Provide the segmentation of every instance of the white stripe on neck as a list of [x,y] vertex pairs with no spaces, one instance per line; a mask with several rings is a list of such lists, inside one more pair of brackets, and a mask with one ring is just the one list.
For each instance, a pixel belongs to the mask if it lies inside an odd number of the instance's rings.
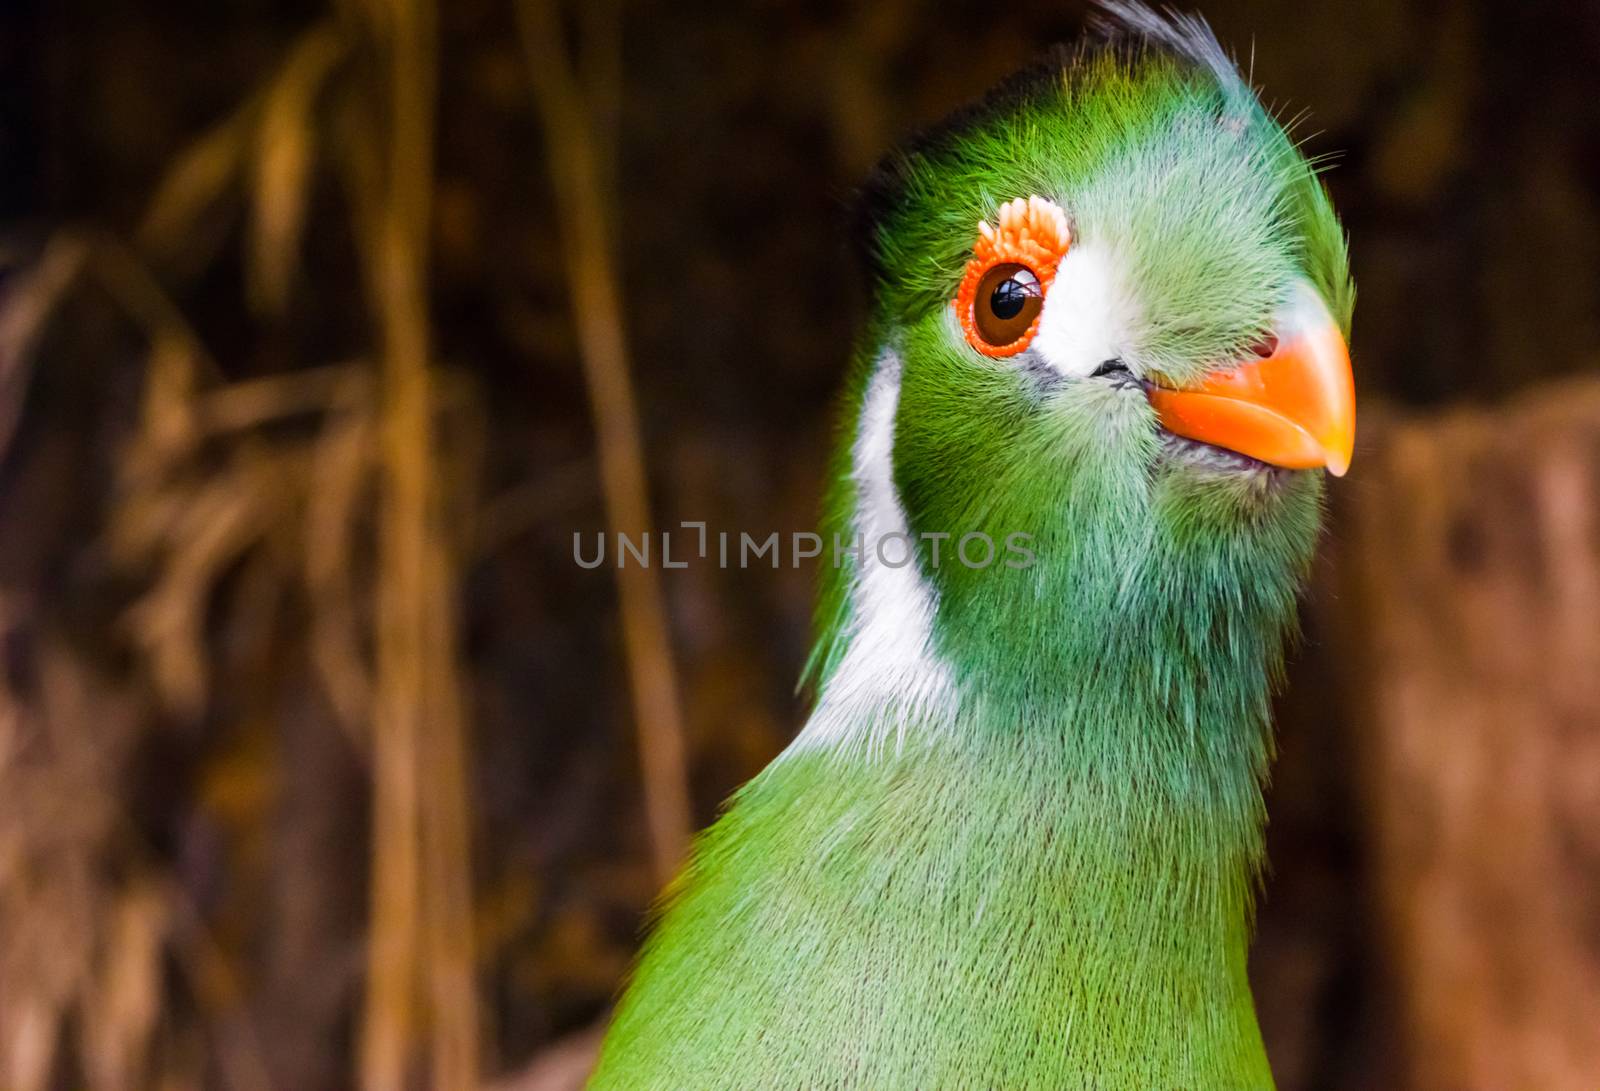
[[879,358],[864,397],[852,454],[852,474],[856,496],[849,532],[865,544],[849,589],[849,609],[843,656],[826,682],[811,717],[784,755],[824,745],[876,754],[892,741],[898,750],[910,720],[924,726],[949,719],[955,689],[948,664],[939,659],[932,646],[932,627],[937,595],[923,576],[915,557],[897,568],[882,563],[876,546],[893,535],[905,536],[884,544],[884,554],[894,561],[904,555],[910,532],[893,477],[893,445],[902,367],[897,353],[886,348]]

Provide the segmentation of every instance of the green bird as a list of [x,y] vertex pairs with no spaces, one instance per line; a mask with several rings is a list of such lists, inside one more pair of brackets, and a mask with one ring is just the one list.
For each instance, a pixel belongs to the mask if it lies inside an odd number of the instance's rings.
[[1241,1091],[1273,1087],[1246,973],[1253,898],[1263,860],[1264,784],[1273,750],[1268,706],[1319,530],[1325,472],[1344,474],[1353,448],[1355,396],[1346,345],[1353,298],[1344,235],[1316,171],[1199,19],[1109,3],[1103,39],[1052,55],[884,162],[863,193],[858,230],[874,287],[824,518],[825,561],[811,677],[816,707],[793,743],[734,797],[671,886],[605,1039],[590,1087],[598,1089],[1095,1089],[1099,1091]]

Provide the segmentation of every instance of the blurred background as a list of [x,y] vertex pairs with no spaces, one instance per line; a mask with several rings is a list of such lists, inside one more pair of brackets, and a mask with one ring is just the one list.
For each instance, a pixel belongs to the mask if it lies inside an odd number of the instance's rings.
[[[571,536],[692,521],[760,534],[811,529],[859,297],[842,210],[879,153],[1084,25],[1078,2],[670,3],[522,0],[8,0],[0,25],[0,1089],[571,1088],[638,938],[641,915],[686,838],[798,728],[813,570],[580,570]],[[1292,5],[1213,0],[1203,10],[1283,115],[1308,111],[1309,150],[1339,156],[1326,177],[1351,235],[1362,430],[1352,474],[1340,483],[1285,698],[1254,977],[1269,1049],[1284,1090],[1559,1091],[1600,1088],[1600,39],[1600,7],[1589,0],[1359,0]]]

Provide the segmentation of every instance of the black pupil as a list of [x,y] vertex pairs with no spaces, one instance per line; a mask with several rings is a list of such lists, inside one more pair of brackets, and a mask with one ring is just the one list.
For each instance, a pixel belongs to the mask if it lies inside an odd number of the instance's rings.
[[1002,320],[1008,320],[1016,317],[1023,311],[1029,293],[1024,285],[1016,278],[1012,276],[995,287],[991,296],[990,305],[993,315]]

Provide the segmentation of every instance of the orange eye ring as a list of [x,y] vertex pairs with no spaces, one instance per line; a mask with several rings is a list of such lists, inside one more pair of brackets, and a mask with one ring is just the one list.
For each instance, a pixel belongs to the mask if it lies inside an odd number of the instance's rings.
[[[1053,282],[1058,265],[1070,247],[1070,231],[1065,213],[1055,203],[1035,195],[1001,204],[996,217],[998,228],[980,220],[972,257],[967,264],[957,296],[952,303],[968,343],[978,352],[989,357],[1008,357],[1025,349],[1037,332],[1043,297]],[[988,294],[1004,284],[1014,298],[1020,289],[1001,276],[997,285],[989,274],[1000,266],[1015,266],[1032,275],[1037,286],[1025,282],[1023,293],[1040,301],[1019,314],[1015,312],[997,316],[987,312],[993,305]],[[1019,317],[1031,320],[1017,333]],[[994,337],[1011,338],[998,344]]]

